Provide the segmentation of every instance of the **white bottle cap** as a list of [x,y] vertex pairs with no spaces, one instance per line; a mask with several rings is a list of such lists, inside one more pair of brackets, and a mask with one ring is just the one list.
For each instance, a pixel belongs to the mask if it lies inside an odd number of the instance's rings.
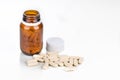
[[46,42],[46,50],[49,52],[62,52],[64,49],[64,42],[61,38],[55,37],[51,37],[53,38],[49,38]]

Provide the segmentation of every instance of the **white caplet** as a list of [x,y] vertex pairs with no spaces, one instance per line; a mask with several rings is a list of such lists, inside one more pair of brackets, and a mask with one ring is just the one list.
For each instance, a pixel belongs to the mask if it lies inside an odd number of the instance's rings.
[[63,51],[64,49],[64,43],[63,39],[56,37],[51,37],[53,38],[49,38],[46,42],[46,50],[49,52],[58,52],[58,53]]

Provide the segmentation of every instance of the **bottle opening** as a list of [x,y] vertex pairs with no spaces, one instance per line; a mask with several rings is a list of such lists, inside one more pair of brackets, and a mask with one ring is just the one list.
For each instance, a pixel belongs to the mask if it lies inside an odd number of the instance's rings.
[[35,23],[39,21],[40,21],[40,15],[38,11],[36,10],[26,10],[23,15],[23,21],[27,22],[28,23]]

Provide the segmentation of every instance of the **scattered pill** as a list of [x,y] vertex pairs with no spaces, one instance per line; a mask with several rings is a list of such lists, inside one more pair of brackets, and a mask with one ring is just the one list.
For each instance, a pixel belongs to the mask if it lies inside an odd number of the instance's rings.
[[51,55],[48,57],[50,61],[58,61],[58,57],[54,55],[53,56]]
[[78,66],[78,60],[76,59],[73,60],[73,65],[76,66]]
[[70,63],[66,61],[65,63],[64,61],[64,65],[67,67],[69,67],[73,65],[71,64]]
[[30,66],[35,66],[39,64],[37,63],[44,63],[42,67],[42,69],[46,70],[47,69],[51,66],[52,67],[66,67],[66,70],[65,71],[69,72],[70,71],[74,71],[75,66],[76,67],[83,62],[83,58],[78,56],[74,56],[62,55],[57,54],[59,53],[53,52],[47,52],[47,54],[41,54],[33,55],[33,59],[27,61],[27,65]]
[[71,57],[69,58],[69,62],[72,66],[74,62],[72,61],[75,60]]
[[64,61],[68,61],[69,60],[69,56],[65,55],[60,55],[59,57],[59,61],[64,62]]
[[34,66],[38,65],[38,64],[37,60],[33,59],[27,61],[27,66],[31,67]]
[[78,64],[81,64],[83,61],[83,57],[82,57],[78,60]]
[[63,67],[64,66],[63,62],[58,62],[58,66]]
[[45,63],[49,63],[49,62],[48,58],[46,58],[44,59]]
[[42,69],[47,70],[49,68],[49,64],[47,63],[45,63],[42,68]]
[[40,58],[40,55],[33,55],[33,58]]
[[58,67],[58,64],[57,64],[53,62],[49,62],[50,66],[54,67]]
[[39,62],[44,62],[44,59],[42,58],[38,58],[37,60],[37,58],[35,59]]

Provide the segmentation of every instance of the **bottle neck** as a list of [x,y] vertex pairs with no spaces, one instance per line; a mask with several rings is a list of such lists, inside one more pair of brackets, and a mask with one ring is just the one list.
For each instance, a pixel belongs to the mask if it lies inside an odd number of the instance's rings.
[[40,16],[38,11],[34,10],[28,10],[24,12],[23,17],[23,21],[27,23],[35,23],[40,22]]

